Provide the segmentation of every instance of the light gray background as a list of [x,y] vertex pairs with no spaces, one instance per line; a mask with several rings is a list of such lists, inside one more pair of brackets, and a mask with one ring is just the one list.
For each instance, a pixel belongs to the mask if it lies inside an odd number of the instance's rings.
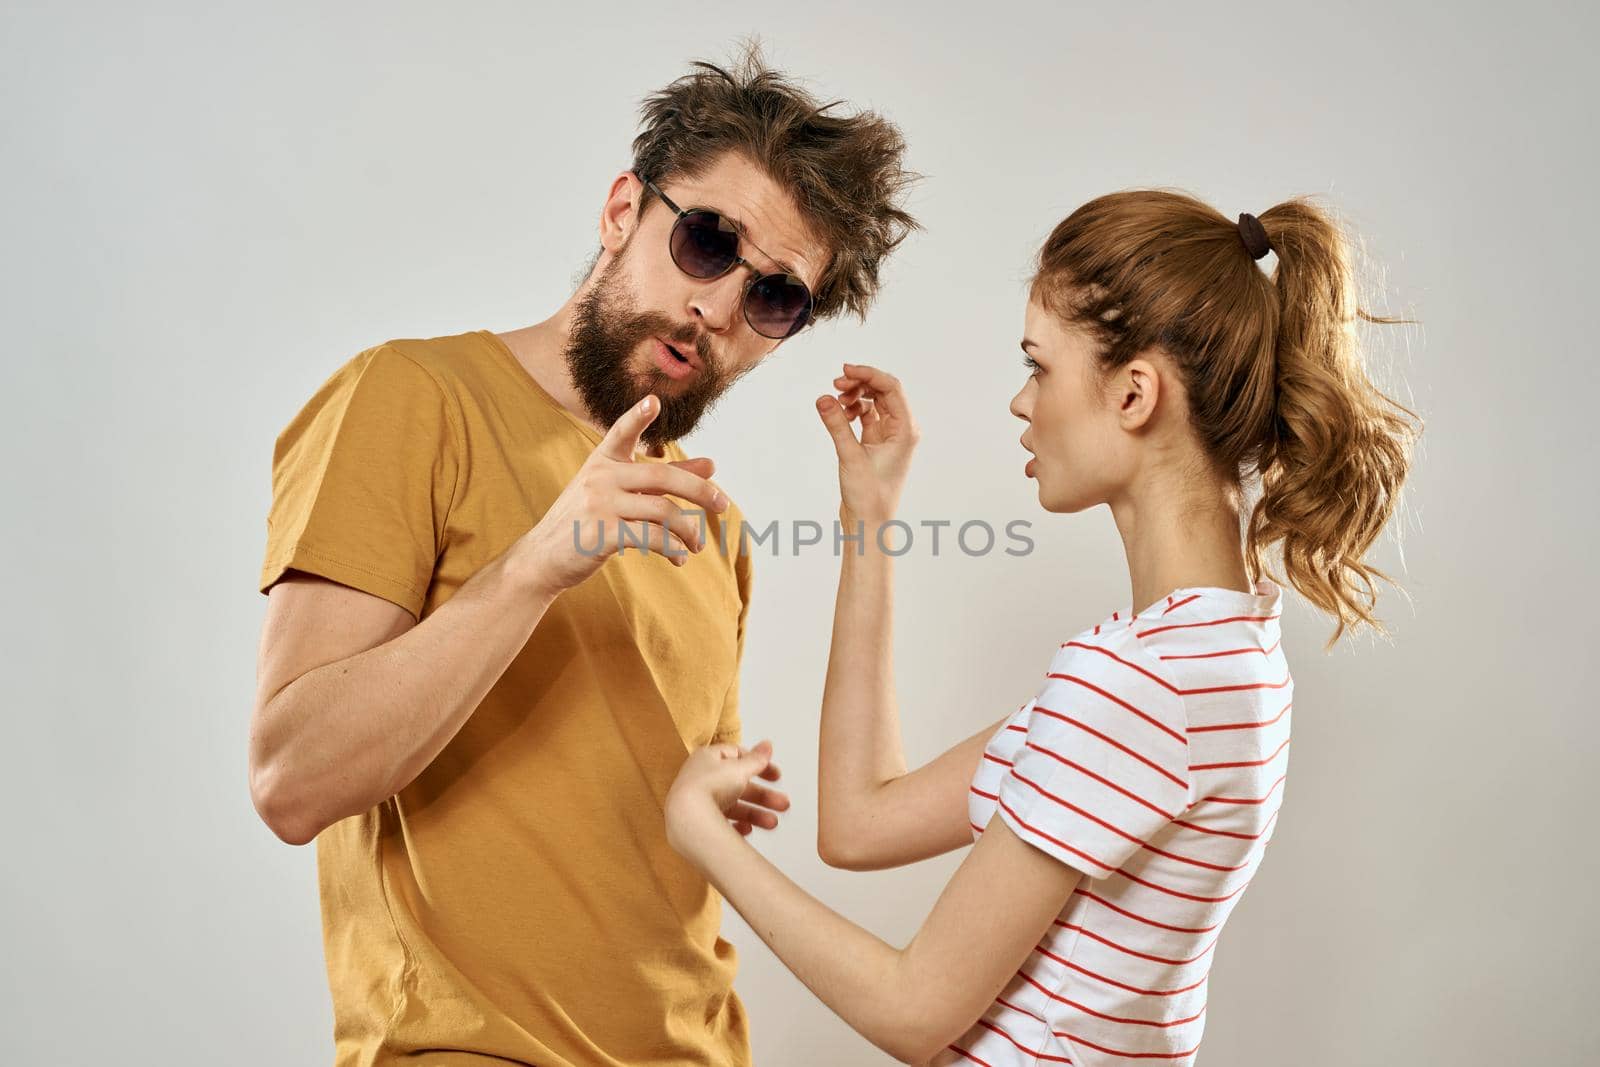
[[[1331,195],[1387,268],[1386,306],[1424,324],[1390,336],[1381,363],[1429,422],[1403,519],[1376,555],[1412,592],[1384,603],[1394,643],[1360,640],[1324,656],[1325,621],[1291,600],[1284,627],[1297,681],[1296,746],[1281,829],[1216,958],[1203,1063],[1217,1065],[1595,1063],[1595,852],[1590,840],[1595,703],[1592,252],[1595,247],[1593,8],[1545,5],[973,5],[758,4],[441,5],[387,4],[7,4],[0,16],[4,495],[3,720],[0,1053],[8,1063],[326,1064],[332,1048],[311,851],[279,844],[252,814],[244,755],[263,598],[257,594],[273,437],[337,364],[378,340],[523,326],[553,311],[593,247],[596,215],[610,178],[626,164],[638,98],[751,31],[820,93],[883,109],[902,125],[923,182],[912,203],[927,228],[896,256],[871,323],[822,327],[740,385],[697,440],[754,521],[833,516],[831,449],[810,406],[843,360],[879,362],[903,376],[925,429],[905,517],[1035,521],[1031,558],[912,552],[900,570],[898,673],[910,757],[925,758],[1027,698],[1056,642],[1127,602],[1127,577],[1107,512],[1053,518],[1038,511],[1006,402],[1024,378],[1017,351],[1028,259],[1052,224],[1089,196],[1133,185],[1179,185],[1236,214],[1303,192]],[[827,870],[813,855],[815,726],[837,562],[816,551],[760,562],[743,686],[749,738],[773,737],[798,809],[762,847],[805,886],[892,942],[910,937],[957,858],[872,876]],[[761,1065],[883,1062],[806,993],[729,912]]]

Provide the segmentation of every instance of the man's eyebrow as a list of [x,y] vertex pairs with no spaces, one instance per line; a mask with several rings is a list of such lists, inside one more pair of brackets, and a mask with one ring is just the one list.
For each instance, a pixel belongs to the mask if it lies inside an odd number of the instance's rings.
[[770,255],[755,245],[754,241],[749,238],[747,228],[741,219],[726,212],[719,212],[732,223],[741,237],[750,241],[751,245],[761,251],[763,255],[772,260],[775,265],[788,274],[801,277],[800,273],[790,264]]

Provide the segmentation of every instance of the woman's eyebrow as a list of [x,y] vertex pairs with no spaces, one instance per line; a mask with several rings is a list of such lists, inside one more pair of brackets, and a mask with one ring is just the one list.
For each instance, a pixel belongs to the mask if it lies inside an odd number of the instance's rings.
[[1026,352],[1031,348],[1037,348],[1039,347],[1038,343],[1025,337],[1021,342],[1020,346],[1023,351]]

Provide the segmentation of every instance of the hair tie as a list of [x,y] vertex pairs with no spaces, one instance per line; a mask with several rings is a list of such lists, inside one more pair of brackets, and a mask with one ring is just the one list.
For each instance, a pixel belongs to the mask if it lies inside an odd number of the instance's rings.
[[1239,214],[1237,225],[1242,242],[1254,260],[1259,260],[1272,250],[1270,242],[1262,224],[1256,216],[1248,213]]

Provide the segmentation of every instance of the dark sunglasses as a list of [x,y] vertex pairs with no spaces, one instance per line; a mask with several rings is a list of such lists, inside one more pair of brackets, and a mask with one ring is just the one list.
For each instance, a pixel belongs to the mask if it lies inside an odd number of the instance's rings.
[[717,211],[706,208],[681,209],[648,179],[638,175],[644,185],[678,216],[669,238],[669,250],[674,263],[688,276],[704,280],[721,277],[737,266],[743,266],[756,275],[744,291],[742,300],[744,316],[754,332],[771,339],[783,339],[791,336],[808,324],[813,306],[813,296],[800,277],[786,273],[765,274],[738,254],[741,236],[733,223]]

